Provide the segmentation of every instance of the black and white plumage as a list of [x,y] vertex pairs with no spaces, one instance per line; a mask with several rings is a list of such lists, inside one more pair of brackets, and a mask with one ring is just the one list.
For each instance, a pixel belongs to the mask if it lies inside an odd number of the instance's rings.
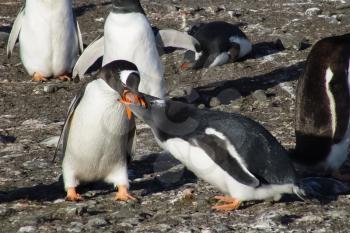
[[250,53],[252,49],[252,44],[244,33],[240,30],[238,26],[226,22],[219,21],[204,23],[198,23],[192,26],[188,33],[200,42],[200,51],[198,52],[189,51],[185,53],[183,68],[189,68],[198,69],[219,66],[231,61],[232,62],[244,57]]
[[117,199],[122,200],[133,199],[127,192],[129,186],[127,170],[127,157],[132,151],[133,140],[135,133],[135,123],[133,118],[128,120],[125,111],[125,107],[118,101],[123,90],[122,82],[131,85],[139,86],[140,78],[137,68],[134,64],[123,60],[119,60],[109,63],[103,67],[99,78],[87,84],[71,103],[63,130],[58,145],[58,151],[63,157],[63,178],[68,200],[76,201],[81,199],[79,195],[75,193],[75,188],[82,182],[88,182],[101,180],[112,184],[118,188]]
[[21,60],[29,75],[33,76],[33,80],[44,80],[50,77],[66,77],[71,73],[79,55],[79,48],[82,53],[83,45],[81,35],[78,24],[73,14],[72,5],[72,0],[26,0],[15,21],[8,41],[7,52],[8,57],[10,57],[17,40],[19,37],[20,52]]
[[192,37],[174,30],[167,30],[159,31],[156,37],[142,7],[141,6],[139,0],[114,0],[112,9],[105,23],[104,36],[99,38],[88,47],[79,59],[74,69],[73,76],[79,75],[81,79],[87,70],[99,57],[103,56],[103,65],[115,60],[120,59],[125,59],[131,61],[136,64],[140,72],[141,77],[140,90],[146,93],[162,98],[164,97],[164,82],[163,80],[164,68],[161,62],[158,50],[163,46],[180,46],[181,44],[188,49],[193,46]]
[[229,113],[198,109],[193,106],[179,102],[162,100],[145,95],[146,108],[136,104],[127,104],[134,114],[150,126],[159,145],[164,149],[168,151],[199,177],[213,185],[222,192],[240,201],[273,199],[278,201],[283,193],[294,193],[298,195],[303,195],[303,191],[297,185],[298,180],[294,169],[286,151],[270,133],[259,124],[242,115]]
[[296,145],[295,152],[292,157],[302,164],[317,170],[328,171],[336,171],[343,164],[347,157],[350,140],[350,130],[349,126],[350,112],[350,34],[325,38],[317,42],[312,49],[307,59],[305,70],[298,82],[296,100]]

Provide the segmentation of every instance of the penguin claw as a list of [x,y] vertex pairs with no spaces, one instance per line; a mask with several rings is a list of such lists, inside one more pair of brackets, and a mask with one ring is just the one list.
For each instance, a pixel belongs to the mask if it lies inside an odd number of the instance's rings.
[[136,198],[135,198],[129,194],[126,186],[118,186],[118,191],[115,197],[115,200],[118,201],[123,201],[136,200]]
[[36,72],[36,74],[35,72],[32,78],[32,81],[39,82],[44,82],[48,81],[47,78],[46,78],[40,74]]
[[77,202],[85,200],[81,197],[81,195],[77,193],[75,188],[68,188],[67,193],[67,195],[65,199],[67,201]]
[[211,208],[214,209],[218,211],[223,211],[225,212],[234,210],[238,209],[241,203],[239,200],[228,196],[215,196],[214,198],[218,200],[230,204],[220,205],[216,205]]

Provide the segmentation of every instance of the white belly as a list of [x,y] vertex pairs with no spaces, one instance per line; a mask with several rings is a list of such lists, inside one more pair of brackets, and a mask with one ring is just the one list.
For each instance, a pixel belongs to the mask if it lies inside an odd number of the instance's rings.
[[115,60],[122,59],[135,63],[139,70],[141,75],[140,91],[160,98],[164,98],[164,84],[163,77],[164,71],[156,46],[153,32],[146,17],[140,13],[120,14],[111,13],[108,17],[105,24],[104,39],[105,37],[105,51],[103,61],[103,65]]
[[[72,121],[65,155],[63,163],[63,169],[70,170],[78,180],[83,181],[103,180],[119,167],[125,166],[126,162],[126,156],[128,140],[129,126],[130,122],[127,118],[124,108],[117,100],[118,96],[107,90],[108,86],[101,80],[97,80],[90,83],[85,92],[84,97],[79,104],[74,114]],[[102,88],[97,88],[97,86],[106,86]]]
[[78,39],[75,25],[75,21],[73,17],[72,6],[71,0],[62,0],[58,1],[54,0],[49,1],[45,0],[27,0],[26,3],[25,13],[19,37],[21,58],[22,61],[29,74],[32,75],[37,72],[46,77],[54,76],[58,76],[71,71],[78,57],[79,48],[78,47]]

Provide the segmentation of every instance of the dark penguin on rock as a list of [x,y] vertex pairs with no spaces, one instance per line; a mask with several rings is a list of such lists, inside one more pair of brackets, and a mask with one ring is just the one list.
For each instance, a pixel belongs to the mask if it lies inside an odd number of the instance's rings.
[[102,68],[99,78],[87,84],[73,100],[70,106],[67,117],[58,145],[56,153],[63,157],[63,165],[62,163],[64,185],[67,192],[66,200],[73,201],[77,201],[82,200],[81,196],[76,192],[76,187],[82,182],[103,181],[113,184],[118,190],[117,194],[115,199],[124,201],[134,199],[128,192],[129,185],[127,169],[127,158],[132,153],[133,141],[135,134],[135,124],[134,119],[130,115],[125,113],[125,107],[118,101],[123,93],[126,84],[130,89],[134,86],[138,88],[140,81],[139,73],[137,68],[134,64],[124,60],[118,60],[107,64]]
[[217,205],[212,208],[219,210],[230,210],[238,208],[242,201],[271,199],[279,200],[283,194],[295,194],[302,197],[305,193],[299,188],[297,176],[286,151],[274,137],[264,128],[259,124],[244,116],[237,114],[198,109],[191,105],[173,101],[167,101],[149,96],[143,96],[144,106],[140,105],[138,101],[133,101],[135,94],[127,91],[122,101],[139,118],[151,127],[156,140],[161,147],[169,152],[199,177],[216,187],[228,196],[217,196],[216,199],[225,203],[224,205]]
[[292,158],[301,164],[314,169],[333,173],[334,177],[344,180],[350,180],[350,175],[341,175],[338,170],[347,158],[350,139],[349,119],[350,115],[350,99],[349,90],[350,78],[349,74],[350,68],[350,34],[325,38],[316,43],[308,56],[304,73],[300,78],[298,82],[296,100],[296,147]]
[[207,23],[198,23],[192,26],[188,33],[190,35],[197,39],[202,49],[198,52],[188,51],[185,53],[184,62],[181,67],[183,69],[189,68],[198,69],[219,66],[227,63],[236,61],[236,60],[244,57],[250,53],[252,49],[252,44],[244,33],[240,30],[238,26],[226,22],[218,21]]

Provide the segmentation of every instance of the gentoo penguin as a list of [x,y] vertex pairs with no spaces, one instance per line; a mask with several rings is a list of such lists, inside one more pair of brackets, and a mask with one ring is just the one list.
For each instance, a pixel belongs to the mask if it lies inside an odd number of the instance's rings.
[[201,50],[199,52],[187,51],[184,57],[184,62],[181,67],[183,69],[189,68],[198,69],[219,66],[229,62],[232,62],[244,57],[250,53],[252,49],[252,44],[244,33],[240,30],[238,26],[226,22],[218,21],[214,21],[214,22],[194,24],[187,33],[199,41]]
[[17,39],[19,36],[20,52],[21,61],[28,73],[32,76],[34,81],[46,81],[50,77],[57,77],[62,80],[70,80],[69,76],[78,58],[79,52],[83,50],[83,45],[79,27],[73,14],[71,0],[26,0],[15,21],[8,41],[7,52],[8,57],[10,58]]
[[212,208],[219,210],[227,210],[236,209],[242,201],[271,199],[279,200],[283,194],[295,194],[299,196],[304,196],[303,190],[298,187],[296,173],[286,151],[270,133],[259,124],[242,115],[229,113],[198,109],[193,106],[179,102],[163,100],[146,95],[142,96],[145,104],[140,106],[139,101],[132,101],[135,95],[141,95],[134,92],[125,92],[124,98],[120,101],[130,108],[133,113],[151,127],[156,140],[161,147],[169,152],[199,177],[211,184],[227,195],[215,198],[226,203],[225,205],[217,205]]
[[69,109],[67,118],[58,144],[58,148],[57,152],[63,156],[63,174],[64,186],[67,192],[67,200],[74,201],[78,201],[82,199],[80,195],[75,191],[80,182],[88,182],[102,180],[113,185],[119,189],[115,199],[125,201],[133,198],[128,192],[129,186],[127,168],[127,156],[131,153],[135,131],[135,123],[133,118],[129,119],[125,112],[125,108],[118,100],[123,90],[123,82],[131,86],[138,87],[140,80],[139,72],[134,64],[123,60],[119,60],[106,64],[102,69],[99,78],[87,84],[80,93],[73,100]]
[[186,35],[185,33],[181,33],[174,30],[165,30],[158,32],[156,37],[141,5],[139,0],[112,0],[112,8],[110,13],[106,20],[104,30],[104,36],[97,39],[87,48],[79,59],[73,71],[73,78],[78,74],[81,79],[88,69],[99,57],[103,56],[103,64],[107,64],[111,61],[119,59],[125,59],[131,61],[136,64],[140,72],[141,77],[140,90],[146,93],[162,98],[164,97],[164,83],[163,79],[164,69],[161,63],[158,49],[160,45],[165,46],[179,46],[182,41],[187,49],[194,48],[195,39]]
[[350,180],[350,176],[341,176],[337,171],[347,158],[350,139],[350,130],[349,126],[350,114],[350,64],[350,34],[325,38],[317,42],[312,49],[307,59],[305,70],[298,82],[296,97],[296,126],[295,130],[296,136],[296,146],[295,151],[292,156],[295,160],[309,168],[329,172],[333,172],[335,177]]

